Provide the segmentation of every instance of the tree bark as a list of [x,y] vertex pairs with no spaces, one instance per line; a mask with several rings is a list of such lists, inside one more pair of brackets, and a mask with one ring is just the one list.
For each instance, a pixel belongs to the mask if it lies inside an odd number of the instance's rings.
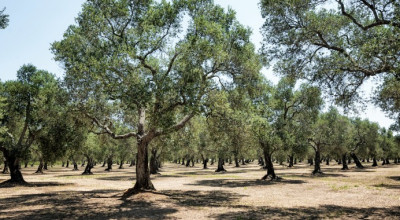
[[321,161],[320,154],[320,152],[319,149],[315,150],[315,159],[314,163],[315,161],[314,169],[312,173],[313,175],[320,174],[322,173],[320,165]]
[[121,159],[120,164],[118,169],[123,169],[124,159]]
[[295,156],[291,155],[289,157],[289,163],[288,167],[293,167],[294,165],[294,157]]
[[265,167],[267,170],[267,174],[262,177],[262,180],[266,180],[269,176],[270,177],[272,181],[273,180],[277,178],[276,174],[275,173],[272,161],[272,154],[268,152],[264,152],[265,162]]
[[22,185],[27,183],[25,181],[20,170],[20,162],[18,158],[13,155],[10,155],[10,153],[8,150],[4,150],[3,153],[5,158],[5,162],[7,162],[7,164],[9,171],[11,179],[6,181],[8,183],[16,184],[20,184]]
[[112,156],[109,156],[107,159],[107,169],[106,167],[105,171],[111,171],[112,169],[113,160],[112,162]]
[[87,156],[87,162],[84,172],[83,171],[82,175],[89,175],[94,174],[91,171],[91,170],[94,166],[93,159]]
[[354,152],[352,152],[350,153],[351,159],[352,157],[355,163],[356,163],[356,167],[360,169],[363,169],[364,167],[361,163],[358,158]]
[[[158,150],[154,148],[151,150],[150,167],[150,174],[157,174],[158,172],[157,156],[157,152]],[[189,160],[188,161],[189,163]]]
[[73,171],[75,171],[79,170],[78,167],[78,163],[77,165],[76,161],[73,161],[73,165],[74,165]]
[[[134,187],[132,188],[133,192],[137,191],[154,190],[155,190],[155,188],[152,183],[150,179],[150,173],[148,157],[148,140],[147,142],[140,138],[138,138],[138,145],[137,143],[138,149],[137,157],[136,170],[136,182]],[[129,195],[129,192],[125,193]]]
[[235,156],[234,161],[235,159],[235,167],[240,167],[239,159]]
[[69,168],[69,160],[67,160],[66,167],[67,168]]
[[226,172],[226,171],[223,166],[224,162],[224,160],[220,158],[219,158],[218,162],[218,166],[216,170],[214,171],[217,172]]
[[207,158],[203,160],[203,169],[208,169],[207,164],[209,160],[208,158]]
[[42,160],[40,160],[40,162],[36,172],[34,173],[39,173],[43,174],[43,167],[44,165]]
[[377,161],[375,155],[373,158],[373,164],[372,165],[373,167],[378,166]]
[[348,170],[349,169],[347,164],[346,161],[346,153],[342,155],[342,162],[343,160],[342,167],[343,165],[342,170]]

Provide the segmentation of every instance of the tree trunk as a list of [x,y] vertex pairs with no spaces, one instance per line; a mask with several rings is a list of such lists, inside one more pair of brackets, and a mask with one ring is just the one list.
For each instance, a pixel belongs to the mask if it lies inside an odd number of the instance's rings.
[[28,162],[25,162],[24,167],[25,168],[29,167],[28,166]]
[[186,159],[182,158],[182,162],[181,165],[185,165],[185,160]]
[[74,165],[73,171],[75,171],[79,170],[78,167],[78,163],[77,165],[76,161],[73,161],[73,165]]
[[43,169],[44,165],[42,160],[40,160],[40,162],[36,172],[34,173],[39,173],[43,174]]
[[239,159],[235,156],[234,161],[235,159],[235,167],[240,167]]
[[275,174],[273,165],[272,160],[272,154],[271,154],[268,152],[264,152],[265,162],[265,167],[267,170],[267,174],[261,178],[263,179],[261,180],[265,180],[269,177],[273,180],[277,178],[276,174]]
[[289,157],[289,163],[288,167],[293,167],[294,165],[294,157],[295,156],[291,155]]
[[194,167],[194,159],[192,157],[191,162],[192,165],[190,166]]
[[67,168],[69,168],[69,160],[67,160],[66,167]]
[[241,162],[242,160],[242,165],[247,165],[245,163],[245,159],[243,157],[242,159]]
[[[137,157],[136,170],[136,182],[134,187],[132,188],[133,192],[138,191],[151,190],[155,190],[155,188],[152,183],[150,179],[150,173],[148,157],[148,142],[143,141],[143,140],[138,138],[138,145],[137,143],[138,149]],[[125,193],[129,195],[129,192]]]
[[43,166],[44,171],[45,170],[48,170],[48,162],[45,162]]
[[186,164],[185,166],[188,167],[190,166],[190,159],[187,159]]
[[353,159],[356,164],[356,167],[362,169],[365,167],[363,166],[354,152],[351,152],[350,155]]
[[[150,167],[150,174],[157,174],[158,172],[157,156],[157,152],[158,150],[154,148],[151,150]],[[189,163],[189,160],[188,161]]]
[[257,164],[263,167],[265,164],[263,157],[259,157],[259,161],[258,159],[259,163]]
[[214,163],[214,158],[211,158],[211,162],[210,165],[213,165]]
[[370,158],[368,156],[367,161],[368,164],[370,162]]
[[85,160],[83,160],[81,164],[81,167],[84,167],[85,165]]
[[130,167],[135,166],[135,159],[132,159],[130,165]]
[[208,158],[207,158],[203,160],[203,169],[208,169],[207,164],[209,160]]
[[119,169],[123,169],[124,159],[121,160],[118,170]]
[[330,158],[328,156],[326,159],[326,165],[331,165],[329,164],[330,162]]
[[314,163],[315,161],[314,169],[312,173],[313,175],[317,174],[321,174],[322,173],[321,171],[320,162],[321,164],[320,151],[318,150],[319,149],[315,150],[315,159]]
[[351,157],[349,157],[348,160],[348,164],[351,164]]
[[5,182],[8,182],[6,183],[19,184],[26,184],[25,180],[24,179],[20,170],[20,166],[19,159],[13,156],[9,155],[9,152],[5,151],[3,153],[6,160],[8,166],[11,179]]
[[91,170],[94,166],[93,159],[89,157],[87,157],[87,164],[83,173],[81,174],[84,175],[89,175],[93,174],[91,171]]
[[224,160],[220,158],[219,158],[218,162],[218,166],[216,170],[214,171],[217,172],[226,172],[226,171],[223,166],[223,164]]
[[342,159],[343,163],[342,166],[343,164],[342,170],[348,170],[349,169],[347,164],[346,161],[346,153],[342,155]]
[[386,158],[386,164],[390,164],[389,159],[390,158]]
[[313,159],[308,159],[308,163],[310,164],[311,167],[313,164]]
[[63,160],[62,162],[62,167],[66,166],[65,165],[65,162]]
[[107,169],[106,167],[105,171],[111,171],[112,169],[113,160],[112,162],[112,156],[111,156],[107,158]]

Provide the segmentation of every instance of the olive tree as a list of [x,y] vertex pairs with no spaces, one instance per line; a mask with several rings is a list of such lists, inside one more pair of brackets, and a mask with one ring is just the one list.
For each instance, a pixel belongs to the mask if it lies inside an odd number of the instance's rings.
[[[56,60],[64,65],[66,72],[66,81],[70,91],[86,116],[91,119],[101,132],[106,133],[115,139],[136,138],[138,149],[136,169],[136,185],[123,196],[128,196],[136,192],[155,189],[150,179],[148,160],[148,145],[154,138],[179,130],[198,113],[205,96],[217,83],[245,85],[253,76],[258,74],[258,58],[250,41],[250,30],[242,25],[236,20],[234,11],[230,10],[226,11],[221,7],[213,4],[212,0],[141,1],[127,0],[89,0],[83,6],[83,10],[76,19],[77,23],[69,27],[61,41],[54,43],[52,47]],[[117,120],[130,128],[130,132],[121,134],[115,131],[111,120]],[[120,106],[116,111],[103,111],[105,105]]]

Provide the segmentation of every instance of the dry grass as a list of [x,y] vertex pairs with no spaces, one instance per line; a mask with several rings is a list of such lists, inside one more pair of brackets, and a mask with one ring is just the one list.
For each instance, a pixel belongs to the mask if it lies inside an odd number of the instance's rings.
[[[115,169],[108,173],[98,166],[94,169],[94,175],[80,175],[81,171],[72,171],[66,168],[54,167],[42,175],[34,174],[35,168],[23,169],[24,178],[32,185],[20,187],[12,187],[0,186],[0,219],[147,219],[276,219],[331,218],[344,219],[348,218],[389,219],[400,219],[400,166],[392,165],[372,169],[368,163],[363,171],[352,167],[349,171],[341,171],[338,165],[323,166],[324,175],[316,177],[310,175],[312,168],[307,165],[297,165],[294,169],[276,165],[276,172],[282,179],[278,181],[259,181],[265,172],[258,165],[250,164],[237,168],[226,166],[228,173],[214,173],[215,166],[203,171],[200,164],[188,168],[175,164],[166,164],[162,169],[161,174],[152,176],[152,180],[158,191],[154,193],[143,193],[124,200],[119,199],[124,191],[134,185],[134,168]],[[9,179],[8,175],[1,174],[0,182]]]

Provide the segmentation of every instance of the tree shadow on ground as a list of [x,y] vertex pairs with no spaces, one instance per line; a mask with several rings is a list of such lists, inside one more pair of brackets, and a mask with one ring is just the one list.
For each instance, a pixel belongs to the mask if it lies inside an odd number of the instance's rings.
[[212,187],[225,187],[232,188],[243,187],[262,186],[280,184],[301,184],[306,183],[306,182],[302,180],[298,180],[282,179],[272,181],[264,180],[248,180],[226,179],[214,179],[212,180],[201,180],[197,181],[194,183],[186,184],[189,185],[207,186]]
[[350,169],[346,170],[342,170],[342,168],[334,167],[324,167],[323,166],[322,171],[334,172],[337,173],[344,172],[342,173],[353,172],[377,172],[371,167],[366,167],[362,169],[360,169],[356,167],[351,167]]
[[400,185],[382,184],[384,183],[380,184],[374,185],[374,187],[378,187],[379,189],[381,187],[389,189],[400,189]]
[[9,219],[119,219],[123,218],[142,219],[164,219],[169,214],[174,213],[178,210],[171,208],[164,208],[151,202],[143,201],[123,201],[119,199],[121,195],[121,191],[117,190],[95,190],[91,191],[61,191],[53,193],[35,194],[28,194],[5,198],[0,199],[0,216],[5,216]]
[[313,178],[330,177],[348,177],[348,176],[343,174],[337,173],[329,173],[323,172],[322,174],[312,175],[311,172],[309,173],[285,173],[281,174],[277,173],[278,176],[282,176],[284,178],[292,178],[290,177],[299,178]]
[[168,196],[168,200],[162,202],[168,203],[173,202],[180,206],[197,207],[232,207],[232,204],[244,196],[242,195],[226,191],[215,191],[217,190],[209,191],[190,191],[168,190],[164,190],[159,192],[160,194]]
[[6,188],[23,187],[46,187],[63,186],[69,186],[76,185],[73,183],[68,183],[50,182],[29,182],[22,184],[16,184],[10,183],[6,181],[5,181],[1,183],[0,184],[0,188]]
[[102,176],[102,177],[95,178],[98,180],[113,181],[133,181],[137,179],[133,176],[112,176],[106,177]]
[[328,218],[347,219],[386,219],[388,218],[393,219],[397,219],[400,215],[400,208],[399,206],[388,208],[365,208],[349,207],[330,205],[324,205],[317,208],[311,207],[289,208],[262,207],[258,208],[249,208],[249,210],[236,212],[232,212],[211,216],[210,217],[217,219],[324,219]]
[[396,181],[400,181],[400,176],[391,176],[386,178],[391,179]]

